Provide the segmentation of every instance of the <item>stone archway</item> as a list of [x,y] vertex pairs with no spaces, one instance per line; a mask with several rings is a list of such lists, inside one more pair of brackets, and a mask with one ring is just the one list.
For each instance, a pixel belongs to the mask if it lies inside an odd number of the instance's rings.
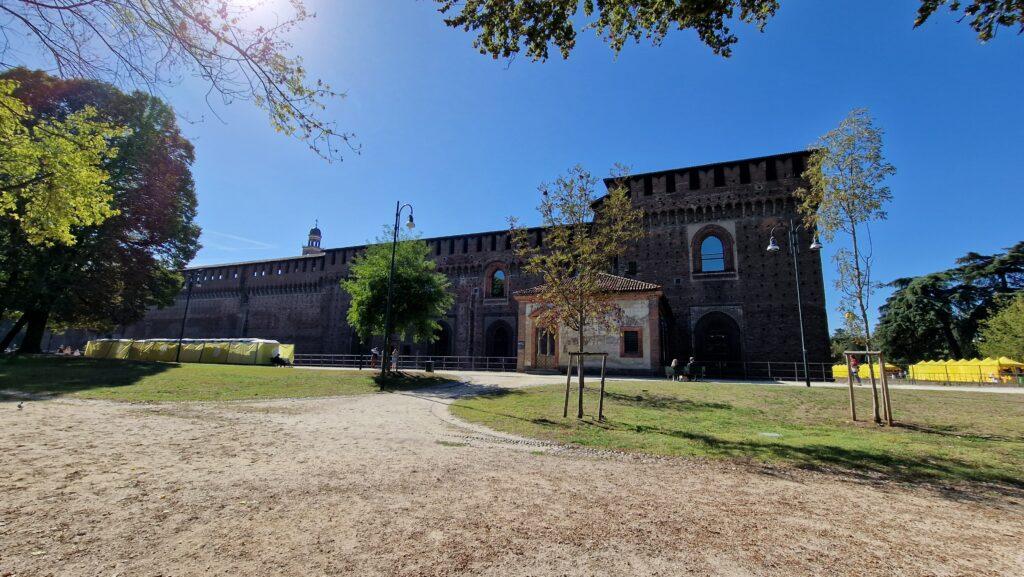
[[513,345],[513,333],[509,324],[501,319],[493,322],[488,326],[485,337],[485,355],[491,357],[510,357],[515,356]]
[[732,317],[722,312],[715,311],[707,313],[699,319],[694,330],[694,355],[699,363],[721,363],[738,362],[742,360],[740,327]]

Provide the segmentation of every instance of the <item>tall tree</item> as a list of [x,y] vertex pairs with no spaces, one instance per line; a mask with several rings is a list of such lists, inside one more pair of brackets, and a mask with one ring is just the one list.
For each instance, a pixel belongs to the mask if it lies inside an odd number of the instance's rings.
[[0,215],[0,219],[10,223],[32,245],[74,244],[75,239],[71,232],[74,227],[97,225],[116,213],[110,205],[112,194],[103,164],[116,155],[118,150],[108,143],[121,130],[112,124],[98,120],[95,108],[85,107],[63,118],[42,118],[35,116],[31,106],[14,95],[19,86],[17,80],[0,79]]
[[[885,160],[882,149],[882,130],[874,126],[866,110],[856,108],[837,127],[823,136],[815,144],[803,176],[811,186],[796,190],[799,207],[808,228],[831,242],[838,235],[845,237],[846,244],[833,255],[837,273],[835,286],[840,295],[839,310],[843,315],[847,331],[872,349],[873,341],[869,313],[871,298],[876,289],[872,276],[873,251],[869,227],[871,223],[886,219],[885,206],[892,198],[889,187],[884,184],[886,178],[895,173],[894,167]],[[873,396],[876,422],[880,420],[874,380],[872,378]]]
[[1024,294],[1018,294],[1011,298],[1004,299],[1004,306],[998,310],[981,324],[978,345],[981,354],[987,357],[1000,357],[1005,356],[1015,360],[1024,360]]
[[37,46],[41,55],[51,61],[61,77],[98,79],[129,89],[140,88],[152,92],[177,83],[186,71],[205,81],[211,93],[219,94],[225,102],[246,100],[265,110],[275,130],[298,137],[324,158],[341,158],[340,145],[352,146],[352,135],[339,130],[322,116],[326,101],[337,95],[321,80],[310,80],[301,58],[288,56],[291,46],[286,37],[298,26],[313,17],[301,0],[289,0],[290,15],[269,17],[258,10],[265,2],[252,0],[0,0],[0,31],[7,40],[0,49],[0,66],[17,66],[26,50],[11,41],[23,37]]
[[198,251],[199,227],[195,224],[196,198],[190,167],[194,157],[192,145],[180,134],[173,110],[159,99],[141,92],[126,95],[111,85],[94,81],[64,80],[18,68],[0,77],[20,83],[16,95],[29,104],[38,120],[58,120],[90,107],[106,122],[125,127],[125,131],[112,140],[119,154],[104,163],[112,198],[108,204],[115,214],[98,225],[76,227],[71,230],[76,242],[72,245],[35,246],[9,219],[0,220],[7,243],[3,257],[5,266],[12,266],[17,271],[0,288],[3,301],[22,313],[27,334],[22,343],[21,352],[38,352],[43,329],[49,321],[58,325],[105,330],[140,319],[148,306],[171,304],[181,288],[179,272]]
[[[395,255],[395,269],[391,315],[393,329],[395,333],[420,342],[428,343],[436,340],[440,325],[437,321],[451,308],[454,299],[450,292],[450,283],[445,275],[437,271],[436,263],[430,256],[430,247],[422,240],[406,237],[398,242]],[[347,314],[348,323],[363,342],[369,342],[373,335],[384,335],[389,273],[391,266],[391,239],[389,232],[365,250],[351,265],[350,278],[342,281],[341,286],[349,295],[351,300]]]
[[[609,263],[626,252],[642,235],[642,211],[633,207],[623,181],[619,180],[600,200],[594,194],[596,179],[581,166],[577,165],[553,182],[540,184],[541,202],[538,208],[543,226],[541,238],[519,226],[516,218],[509,220],[516,257],[523,261],[523,272],[542,277],[539,298],[548,305],[535,320],[537,324],[556,334],[562,326],[578,334],[578,352],[585,352],[587,326],[614,325],[618,310],[604,280]],[[581,371],[578,417],[583,417],[582,393],[583,376]],[[616,178],[624,176],[619,168]]]
[[[575,46],[577,31],[592,30],[618,53],[629,39],[638,42],[645,37],[657,46],[671,30],[693,30],[714,53],[727,57],[738,40],[728,23],[736,18],[763,31],[768,21],[779,10],[780,0],[436,0],[448,26],[477,33],[474,45],[481,53],[506,59],[525,49],[527,56],[535,60],[547,60],[552,45],[566,58]],[[1000,27],[1016,27],[1024,32],[1024,0],[921,0],[914,26],[921,26],[943,5],[955,13],[962,13],[982,42],[991,39]]]
[[1019,242],[1002,253],[984,255],[972,252],[957,260],[955,266],[947,270],[911,278],[899,279],[889,284],[896,289],[881,308],[877,333],[883,349],[897,360],[910,363],[928,359],[949,358],[965,358],[977,355],[979,328],[1009,296],[1024,290],[1024,242]]

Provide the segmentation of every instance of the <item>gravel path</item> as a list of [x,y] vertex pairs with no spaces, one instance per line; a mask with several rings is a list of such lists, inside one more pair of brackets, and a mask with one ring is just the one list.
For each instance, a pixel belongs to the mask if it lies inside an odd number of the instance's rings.
[[466,384],[424,392],[246,403],[135,405],[63,399],[25,403],[0,402],[0,576],[84,576],[557,575],[859,575],[1024,576],[1024,496],[859,482],[818,473],[717,462],[605,455],[501,435],[463,424],[448,414],[447,403],[480,387]]

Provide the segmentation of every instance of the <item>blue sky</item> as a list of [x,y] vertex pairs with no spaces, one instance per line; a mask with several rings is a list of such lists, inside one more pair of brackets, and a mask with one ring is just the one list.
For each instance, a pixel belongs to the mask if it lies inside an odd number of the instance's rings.
[[[618,161],[639,172],[789,151],[807,146],[855,107],[867,107],[886,132],[887,156],[899,172],[890,182],[895,196],[887,221],[873,228],[878,281],[945,268],[966,251],[994,252],[1021,239],[1024,39],[1005,29],[991,43],[980,45],[973,31],[942,11],[920,30],[911,28],[918,2],[913,0],[841,1],[786,0],[763,34],[746,25],[735,26],[741,40],[728,60],[714,55],[690,32],[672,33],[660,47],[629,45],[617,56],[587,32],[569,59],[496,61],[473,50],[471,34],[447,28],[428,0],[306,0],[319,16],[293,38],[311,73],[348,94],[328,110],[342,128],[357,133],[363,152],[331,165],[314,156],[300,143],[274,133],[260,111],[245,103],[214,105],[219,121],[204,101],[204,87],[189,80],[164,94],[180,112],[197,121],[183,128],[197,146],[196,174],[204,245],[196,264],[297,255],[309,227],[318,217],[326,246],[357,245],[377,236],[398,199],[414,204],[420,233],[431,236],[504,228],[510,214],[535,223],[536,186],[579,162],[601,177]],[[833,310],[830,327],[839,326]]]

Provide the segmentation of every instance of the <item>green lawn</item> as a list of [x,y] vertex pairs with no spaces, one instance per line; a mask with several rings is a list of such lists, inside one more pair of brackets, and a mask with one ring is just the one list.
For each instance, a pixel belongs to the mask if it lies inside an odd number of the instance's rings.
[[372,371],[337,371],[231,365],[158,363],[78,358],[56,358],[36,357],[0,359],[0,393],[4,390],[38,394],[71,395],[84,398],[139,402],[166,401],[210,401],[367,394],[389,389],[402,389],[439,384],[445,380],[435,377],[400,376],[381,383]]
[[[575,420],[575,394],[571,400],[570,418],[562,419],[563,385],[522,389],[459,401],[452,410],[464,419],[516,434],[591,447],[665,455],[756,460],[906,480],[931,479],[989,481],[1024,486],[1024,395],[944,391],[893,390],[893,412],[901,426],[890,428],[848,422],[848,391],[837,389],[646,381],[608,383],[605,404],[605,422],[596,422],[597,391],[589,386],[584,398],[587,418]],[[858,418],[870,417],[870,388],[858,388]]]

